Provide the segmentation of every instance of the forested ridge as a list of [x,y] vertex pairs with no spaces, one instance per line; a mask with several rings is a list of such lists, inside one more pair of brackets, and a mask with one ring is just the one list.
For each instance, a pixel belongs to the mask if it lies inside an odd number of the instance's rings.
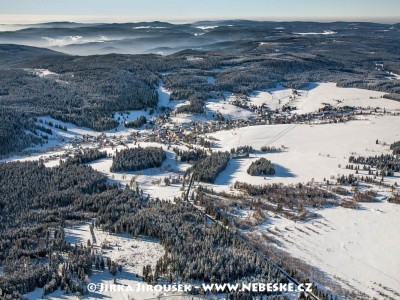
[[[0,279],[0,285],[3,295],[13,295],[11,299],[18,299],[20,294],[31,291],[36,287],[43,287],[54,279],[67,291],[84,293],[85,289],[82,280],[85,274],[90,274],[91,270],[90,261],[92,260],[90,250],[83,247],[72,247],[65,242],[63,229],[69,220],[85,220],[87,200],[96,194],[113,188],[105,184],[105,177],[95,172],[89,167],[67,164],[51,169],[38,162],[30,162],[22,163],[14,163],[0,164],[0,209],[0,263],[3,267],[4,272]],[[64,276],[60,277],[58,272],[59,265],[66,269]],[[71,258],[67,261],[61,257],[64,252]]]
[[[159,238],[166,251],[165,256],[157,262],[157,268],[146,278],[154,283],[160,276],[175,282],[177,278],[217,282],[235,281],[244,278],[257,278],[264,281],[275,282],[283,280],[282,275],[266,261],[248,248],[227,230],[216,224],[208,224],[203,215],[190,205],[179,202],[175,204],[159,200],[151,200],[136,190],[124,189],[106,183],[105,177],[87,166],[67,163],[62,163],[59,167],[47,168],[40,162],[13,162],[0,165],[0,194],[3,195],[0,201],[0,263],[5,271],[0,278],[0,287],[4,295],[13,295],[12,299],[18,299],[20,294],[31,291],[36,287],[44,287],[49,292],[60,286],[66,291],[86,293],[84,279],[98,263],[99,257],[94,254],[85,246],[70,246],[65,240],[64,228],[70,224],[96,218],[95,226],[114,233],[126,232],[136,235],[145,235]],[[61,275],[57,272],[60,267],[64,270]]]
[[[0,105],[0,156],[11,152],[17,150],[21,150],[28,147],[32,144],[39,144],[45,141],[41,138],[34,134],[35,126],[34,122],[28,117],[26,113],[17,112],[17,111],[11,108],[4,107]],[[31,131],[30,133],[26,133],[25,130]]]
[[[400,81],[393,78],[400,72],[398,24],[390,28],[358,23],[360,30],[340,29],[351,24],[329,24],[340,28],[332,35],[314,35],[302,36],[285,30],[282,34],[265,24],[240,25],[240,21],[234,26],[224,26],[206,32],[195,39],[211,38],[211,45],[168,55],[144,54],[138,55],[116,54],[81,56],[58,54],[44,49],[0,44],[0,158],[31,146],[45,143],[57,127],[66,136],[74,136],[64,125],[42,124],[45,116],[100,131],[108,131],[120,126],[131,128],[147,127],[149,133],[128,136],[130,140],[145,138],[165,125],[168,129],[157,135],[170,150],[170,135],[186,135],[177,144],[184,146],[187,139],[207,148],[214,146],[217,141],[169,122],[169,117],[185,113],[203,114],[211,111],[205,104],[208,99],[227,101],[227,94],[245,100],[256,91],[276,87],[279,83],[284,87],[296,89],[306,86],[311,82],[336,82],[338,86],[362,88],[386,92],[385,98],[400,100]],[[317,216],[306,209],[360,202],[377,201],[374,192],[355,191],[352,201],[342,201],[338,195],[350,192],[340,186],[331,190],[311,184],[277,184],[255,185],[237,181],[232,188],[242,192],[240,196],[217,193],[200,186],[191,195],[194,204],[203,207],[205,213],[215,219],[215,223],[207,222],[205,215],[180,199],[173,203],[151,198],[138,189],[107,183],[107,178],[84,164],[107,157],[107,151],[77,148],[60,157],[60,166],[48,168],[41,162],[22,162],[0,163],[0,299],[20,299],[22,294],[40,287],[46,295],[58,288],[78,296],[86,293],[86,280],[95,268],[115,273],[117,267],[114,262],[94,253],[89,244],[71,245],[66,241],[66,227],[94,220],[93,226],[110,233],[130,233],[133,237],[144,235],[158,238],[166,252],[152,271],[146,266],[143,280],[150,283],[190,281],[213,282],[255,281],[278,282],[285,280],[275,267],[248,247],[236,235],[236,229],[251,229],[250,222],[266,222],[266,210],[297,221]],[[256,151],[249,146],[240,146],[227,153],[193,148],[186,150],[173,148],[176,160],[193,164],[187,173],[192,175],[191,181],[213,183],[234,158],[248,157]],[[116,150],[110,172],[128,172],[161,167],[166,159],[166,152],[161,148],[151,147]],[[349,163],[360,165],[372,175],[391,176],[400,170],[400,141],[390,145],[391,154],[366,157],[350,156]],[[264,158],[251,163],[247,173],[254,176],[275,174],[274,165]],[[123,117],[131,110],[147,110],[150,116],[161,116],[150,120],[143,116],[125,123],[115,117],[117,111]],[[182,100],[178,106],[157,107],[161,85],[170,93],[170,101]],[[351,174],[337,177],[337,184],[350,185],[355,189],[364,178]],[[98,139],[99,148],[124,144],[119,138],[102,135]],[[291,264],[292,258],[286,262],[271,257],[292,275],[300,277],[303,272]],[[219,122],[225,117],[216,111],[217,128],[234,128],[234,121]],[[284,25],[294,30],[300,28],[308,30],[315,25],[299,23]],[[238,210],[248,209],[254,219],[237,218]],[[78,134],[72,144],[82,144],[96,139],[85,135],[80,142]],[[164,177],[165,185],[183,183],[180,178]],[[261,152],[283,151],[284,147],[262,146]],[[227,36],[234,35],[238,40],[216,42],[221,33]],[[400,203],[399,195],[393,193],[388,202]],[[277,117],[278,111],[268,111],[268,120]],[[204,125],[191,123],[189,129]],[[185,176],[181,191],[187,188]],[[63,135],[54,138],[65,141]]]
[[[5,107],[13,107],[32,115],[49,115],[61,121],[71,122],[79,126],[85,126],[100,131],[115,128],[118,124],[113,118],[113,111],[142,109],[155,106],[158,100],[154,87],[157,83],[157,76],[148,72],[140,70],[133,72],[108,66],[108,68],[90,66],[83,62],[78,70],[70,71],[50,78],[37,76],[34,72],[23,69],[4,69],[0,71],[0,84],[5,87],[0,104]],[[72,61],[70,66],[74,66]]]
[[[0,59],[0,107],[19,124],[15,129],[10,120],[7,126],[8,134],[2,127],[0,135],[16,137],[14,141],[10,138],[2,140],[0,144],[0,154],[15,151],[40,141],[33,138],[19,128],[28,129],[32,116],[49,115],[60,121],[71,122],[79,126],[84,126],[100,131],[111,130],[119,125],[113,117],[115,112],[150,108],[154,108],[158,101],[157,87],[162,80],[171,93],[171,100],[188,100],[188,104],[178,106],[175,113],[204,113],[204,100],[224,98],[226,92],[247,96],[255,91],[274,87],[280,82],[286,87],[298,89],[312,82],[337,82],[338,86],[363,88],[385,92],[387,98],[400,99],[400,81],[391,79],[390,73],[400,74],[400,66],[398,60],[398,39],[392,32],[374,31],[374,37],[368,27],[375,31],[377,24],[364,24],[365,28],[350,35],[337,33],[333,36],[281,36],[276,32],[271,32],[270,24],[259,23],[259,27],[236,24],[250,40],[233,41],[225,46],[221,45],[201,50],[187,50],[166,56],[151,54],[130,55],[116,54],[84,56],[62,55],[43,50],[40,56],[29,57],[30,52],[36,54],[41,49],[27,47],[18,52],[19,45],[0,45],[4,58]],[[264,41],[260,32],[264,29],[274,35],[274,41]],[[127,127],[136,127],[145,122],[141,119],[127,123]],[[6,63],[13,51],[18,53],[11,66]],[[44,69],[52,73],[45,76],[40,74]],[[227,35],[231,29],[225,27],[219,34],[227,30]],[[315,23],[309,26],[321,26]],[[14,110],[22,114],[15,115]]]

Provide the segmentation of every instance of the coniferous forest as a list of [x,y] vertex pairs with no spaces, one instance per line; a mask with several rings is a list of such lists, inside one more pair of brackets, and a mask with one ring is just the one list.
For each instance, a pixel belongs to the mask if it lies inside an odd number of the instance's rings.
[[[326,255],[338,255],[346,261],[366,248],[374,253],[376,245],[363,239],[347,241],[379,227],[360,218],[340,236],[343,247],[336,251],[332,245],[343,228],[342,210],[351,209],[350,215],[370,213],[385,220],[395,219],[400,197],[397,180],[400,169],[400,142],[393,142],[400,113],[400,25],[365,22],[264,22],[240,20],[179,24],[163,22],[85,24],[70,22],[54,22],[12,31],[0,31],[0,300],[23,299],[23,294],[41,288],[45,297],[58,289],[78,298],[88,293],[86,286],[94,272],[107,272],[116,276],[136,247],[122,259],[115,253],[120,250],[94,242],[95,232],[119,238],[156,238],[164,252],[154,265],[144,266],[142,275],[135,274],[137,279],[152,284],[159,283],[313,282],[315,289],[323,289],[317,296],[272,294],[270,300],[293,298],[333,300],[330,291],[345,297],[356,288],[357,299],[366,299],[360,287],[371,289],[367,293],[389,299],[400,296],[400,290],[391,284],[392,270],[385,275],[368,261],[362,265],[371,272],[374,283],[362,283],[352,268],[339,266],[333,272]],[[88,225],[92,240],[72,243],[71,228]],[[261,295],[229,294],[228,300],[253,299]],[[373,149],[364,146],[363,137],[370,138],[368,128],[378,136],[372,137]],[[354,149],[345,149],[346,144],[352,137],[361,138]],[[312,160],[322,164],[319,170],[313,169]],[[377,232],[373,238],[384,237],[387,232]],[[323,209],[332,209],[328,215],[319,212]],[[377,262],[387,264],[387,258]]]
[[[156,280],[161,276],[174,280],[178,278],[202,280],[206,282],[221,282],[237,280],[244,277],[261,279],[270,282],[278,282],[283,280],[282,275],[264,259],[250,249],[227,230],[217,224],[209,224],[201,213],[190,205],[179,202],[175,204],[158,200],[151,200],[134,190],[124,189],[106,183],[106,178],[87,166],[67,163],[62,163],[59,167],[47,168],[41,162],[14,162],[0,165],[0,210],[0,262],[3,266],[4,276],[0,276],[0,287],[3,294],[15,299],[37,287],[45,287],[45,292],[61,287],[64,291],[86,293],[84,279],[86,275],[90,275],[94,264],[99,260],[86,245],[71,246],[64,239],[66,226],[92,218],[96,218],[95,226],[114,233],[127,232],[133,235],[144,235],[160,238],[167,254],[158,262],[151,279]],[[61,275],[57,272],[61,267],[62,271]]]
[[386,176],[393,176],[395,172],[400,172],[400,142],[396,142],[390,145],[390,149],[393,154],[384,154],[366,157],[362,156],[357,157],[353,156],[349,156],[349,163],[360,164],[365,166],[369,166],[369,171],[370,175],[375,174],[371,170],[371,166],[379,170],[379,175]]
[[117,152],[113,158],[113,162],[111,168],[111,172],[126,171],[136,171],[145,169],[149,168],[160,167],[166,158],[166,154],[162,148],[152,147],[148,147],[144,148],[140,147],[136,147],[138,148],[125,149]]
[[128,128],[138,128],[145,124],[146,124],[147,120],[148,119],[144,116],[140,116],[135,120],[127,122],[126,121],[124,125]]
[[205,150],[199,149],[187,150],[189,151],[181,150],[177,147],[173,149],[173,150],[176,155],[176,159],[178,159],[182,162],[192,162],[197,161],[201,159],[203,159],[207,157],[207,153]]
[[67,160],[68,163],[83,164],[85,164],[99,159],[106,158],[107,156],[107,152],[105,151],[100,151],[96,149],[82,149],[72,157],[69,157]]
[[274,175],[275,173],[274,165],[268,160],[264,158],[261,158],[257,160],[253,162],[252,162],[247,171],[247,173],[253,176],[268,175]]
[[203,182],[213,183],[217,177],[219,173],[223,171],[227,166],[229,162],[230,156],[229,152],[215,152],[213,153],[197,163],[195,165],[193,168],[194,175],[196,180]]
[[[34,117],[47,115],[59,120],[101,131],[114,129],[120,124],[114,118],[114,112],[143,109],[155,109],[159,100],[157,89],[161,81],[171,92],[171,100],[185,100],[189,102],[176,108],[176,113],[188,113],[203,114],[206,99],[223,98],[225,92],[237,93],[248,97],[254,90],[275,87],[279,82],[289,88],[301,88],[312,82],[336,82],[341,87],[355,87],[386,92],[385,98],[400,99],[400,83],[385,75],[392,73],[398,74],[397,48],[392,46],[399,42],[395,30],[386,30],[383,24],[364,24],[358,33],[350,30],[351,24],[330,24],[340,32],[333,37],[291,35],[292,42],[288,43],[287,34],[292,35],[300,27],[305,26],[302,30],[315,27],[315,31],[320,31],[321,24],[283,24],[288,31],[284,34],[276,31],[273,23],[265,22],[245,24],[239,23],[234,27],[242,30],[234,31],[226,26],[213,30],[204,36],[214,41],[216,35],[224,38],[233,34],[234,40],[225,45],[217,44],[208,49],[179,51],[170,55],[142,54],[138,55],[118,54],[79,56],[65,54],[47,49],[17,45],[1,44],[0,49],[0,117],[4,121],[0,128],[0,155],[20,150],[28,146],[42,143],[41,133],[33,135],[31,123]],[[276,40],[275,45],[282,50],[278,52],[255,41],[265,38],[265,32]],[[127,122],[128,126],[139,126],[145,119]],[[38,70],[49,70],[50,76],[42,76]],[[113,30],[121,30],[124,25],[120,24]],[[243,42],[242,29],[248,39]],[[169,23],[168,28],[174,32],[174,26]],[[186,31],[194,29],[188,23]],[[42,33],[35,33],[35,29],[30,33],[38,36]],[[376,65],[384,66],[380,70]]]

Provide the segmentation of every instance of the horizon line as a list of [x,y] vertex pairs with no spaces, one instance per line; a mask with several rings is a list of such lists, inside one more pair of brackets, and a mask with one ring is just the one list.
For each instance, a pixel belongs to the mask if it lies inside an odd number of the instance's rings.
[[104,16],[68,15],[28,15],[24,14],[18,15],[0,14],[1,21],[1,25],[31,25],[47,23],[60,23],[64,22],[90,24],[97,23],[106,23],[104,24],[121,23],[156,22],[167,22],[173,24],[178,24],[191,23],[201,21],[209,22],[232,21],[241,21],[276,22],[321,22],[325,23],[330,22],[368,22],[379,23],[381,22],[390,24],[399,23],[400,21],[400,16],[384,17],[375,17],[371,16],[359,17],[341,17],[337,16],[331,17],[310,17],[278,16],[241,17],[207,18],[183,18],[179,19],[175,18],[167,19],[169,18],[145,17],[115,16]]

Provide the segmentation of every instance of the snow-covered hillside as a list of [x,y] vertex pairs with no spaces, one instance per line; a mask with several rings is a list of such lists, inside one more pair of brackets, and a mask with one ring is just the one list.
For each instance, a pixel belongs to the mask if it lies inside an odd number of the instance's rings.
[[[314,83],[305,88],[297,91],[279,86],[273,89],[255,92],[246,99],[248,105],[260,107],[264,106],[271,112],[289,106],[295,108],[286,114],[292,115],[316,112],[328,104],[334,107],[354,106],[366,111],[379,110],[373,114],[359,114],[351,121],[327,124],[308,124],[301,122],[286,124],[247,126],[198,135],[213,141],[211,151],[229,151],[240,146],[252,146],[254,150],[248,158],[231,159],[226,169],[220,173],[214,184],[206,184],[215,190],[231,193],[239,193],[232,186],[237,181],[258,185],[273,183],[291,184],[313,182],[320,183],[335,178],[339,175],[354,174],[353,170],[346,169],[350,156],[372,156],[390,153],[389,144],[400,140],[400,102],[382,98],[384,93],[350,88],[339,88],[333,83]],[[54,166],[80,148],[95,148],[108,153],[108,157],[87,163],[96,170],[107,176],[109,182],[138,187],[152,197],[173,200],[184,192],[181,181],[166,185],[164,179],[180,179],[191,166],[176,159],[172,147],[188,150],[192,145],[187,140],[185,134],[193,132],[190,124],[194,121],[213,126],[212,121],[218,118],[232,121],[232,123],[257,117],[257,113],[247,106],[239,107],[234,105],[233,101],[241,98],[231,94],[225,95],[225,99],[210,99],[205,102],[205,112],[201,114],[176,114],[175,108],[188,102],[184,100],[171,102],[169,98],[170,93],[161,83],[158,88],[159,104],[152,116],[148,111],[115,112],[114,118],[121,123],[117,129],[102,133],[45,117],[39,118],[39,123],[54,132],[49,138],[49,144],[29,149],[34,153],[10,157],[3,161],[44,159],[46,166]],[[396,252],[400,245],[396,230],[400,225],[399,220],[400,210],[398,205],[388,203],[386,197],[390,191],[382,189],[379,193],[380,202],[363,204],[356,210],[340,207],[323,209],[315,211],[320,217],[304,222],[296,222],[280,217],[271,217],[265,222],[251,230],[257,234],[276,232],[276,237],[281,243],[281,249],[294,257],[314,266],[348,290],[358,290],[378,299],[383,293],[395,299],[400,296],[400,284],[396,276],[400,267]],[[163,252],[162,247],[154,241],[145,239],[138,240],[124,235],[111,235],[96,229],[97,243],[96,249],[112,259],[123,262],[126,267],[120,280],[121,284],[135,284],[139,282],[135,274],[140,274],[144,263],[154,263]],[[168,156],[161,167],[132,172],[111,172],[112,157],[117,150],[136,147],[161,146]],[[162,107],[169,107],[171,115],[167,122],[157,124],[160,133],[171,127],[170,133],[182,136],[180,140],[170,140],[171,136],[151,142],[147,137],[155,132],[154,128],[131,129],[124,126],[122,122],[134,120],[141,115],[153,120],[161,114]],[[250,176],[247,172],[250,164],[263,156],[274,164],[276,173],[272,176]],[[87,224],[67,230],[67,241],[74,243],[85,243],[91,236]],[[89,279],[95,282],[112,282],[112,275],[96,273]],[[385,183],[399,183],[400,173],[383,179]],[[155,294],[131,295],[135,300],[160,296]],[[280,151],[266,153],[261,151],[262,146],[273,146]],[[102,250],[97,246],[106,239],[111,246],[108,250]],[[41,291],[37,290],[27,295],[30,300],[41,296]],[[67,127],[68,131],[48,126],[49,122]],[[88,295],[89,299],[112,296],[107,294]],[[53,299],[65,298],[60,291],[52,294]],[[127,299],[119,296],[111,299]]]
[[[174,295],[174,293],[149,291],[137,291],[137,288],[148,285],[141,278],[144,265],[151,265],[154,270],[157,260],[164,255],[164,250],[157,240],[145,237],[135,238],[125,234],[114,235],[94,228],[95,240],[93,239],[89,227],[89,223],[72,227],[66,229],[66,241],[72,244],[86,244],[89,239],[93,245],[93,249],[97,254],[116,262],[122,266],[122,272],[118,272],[116,276],[112,276],[108,270],[101,271],[95,270],[88,280],[87,284],[92,283],[110,286],[115,284],[114,280],[116,277],[116,284],[125,286],[129,285],[133,291],[128,290],[114,291],[101,291],[98,289],[85,295],[84,298],[89,300],[96,299],[105,298],[121,300],[124,299],[141,299],[156,298],[165,295]],[[48,299],[76,299],[75,295],[66,295],[63,291],[59,290],[45,297]],[[41,298],[43,292],[41,288],[25,295],[28,300],[35,300]]]
[[310,83],[307,87],[297,90],[289,89],[279,85],[275,88],[262,91],[257,91],[253,93],[249,99],[250,104],[258,106],[266,105],[269,109],[273,111],[280,108],[286,104],[297,108],[292,113],[302,114],[316,112],[325,105],[323,104],[329,104],[335,107],[352,106],[372,109],[377,107],[389,110],[399,110],[400,106],[398,102],[381,97],[386,93],[355,88],[345,88],[337,87],[335,83]]
[[[217,180],[217,184],[226,186],[232,184],[237,180],[244,181],[255,184],[263,184],[273,182],[292,183],[312,181],[313,177],[317,181],[322,181],[338,174],[347,174],[349,170],[344,169],[350,155],[366,155],[371,156],[382,153],[389,153],[388,146],[376,145],[375,141],[378,139],[389,144],[400,139],[400,118],[391,116],[380,117],[369,116],[360,120],[337,124],[313,125],[297,124],[253,126],[227,131],[221,131],[210,135],[218,140],[215,150],[229,150],[235,147],[249,145],[258,151],[263,146],[275,146],[279,149],[282,145],[286,148],[281,152],[264,154],[259,151],[248,159],[231,160],[227,169],[221,173]],[[246,171],[252,161],[264,156],[276,165],[277,175],[269,177],[256,177],[248,175]]]
[[338,207],[316,211],[321,217],[304,223],[291,221],[283,218],[271,218],[257,229],[259,233],[273,234],[282,244],[281,248],[288,253],[316,267],[338,281],[341,285],[350,290],[358,290],[379,299],[384,295],[397,299],[400,295],[400,281],[398,274],[400,263],[396,250],[400,248],[400,239],[396,238],[400,222],[399,218],[400,208],[398,204],[391,204],[384,201],[377,203],[368,203],[362,204],[360,209],[355,210]]

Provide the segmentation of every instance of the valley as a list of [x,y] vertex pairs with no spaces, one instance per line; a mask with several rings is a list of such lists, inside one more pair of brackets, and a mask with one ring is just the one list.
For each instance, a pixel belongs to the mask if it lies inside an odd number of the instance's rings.
[[[13,32],[0,32],[0,152],[0,295],[13,299],[102,299],[248,299],[265,294],[270,299],[399,299],[400,283],[396,277],[400,264],[396,251],[400,246],[396,231],[399,226],[400,180],[400,100],[398,25],[370,23],[337,23],[255,22],[237,21],[176,25],[162,22],[114,24],[46,24]],[[301,284],[311,282],[313,292],[233,293],[200,290],[192,293],[172,292],[114,293],[88,290],[89,283],[136,287],[168,283],[199,284],[204,283],[234,283],[261,282]]]

